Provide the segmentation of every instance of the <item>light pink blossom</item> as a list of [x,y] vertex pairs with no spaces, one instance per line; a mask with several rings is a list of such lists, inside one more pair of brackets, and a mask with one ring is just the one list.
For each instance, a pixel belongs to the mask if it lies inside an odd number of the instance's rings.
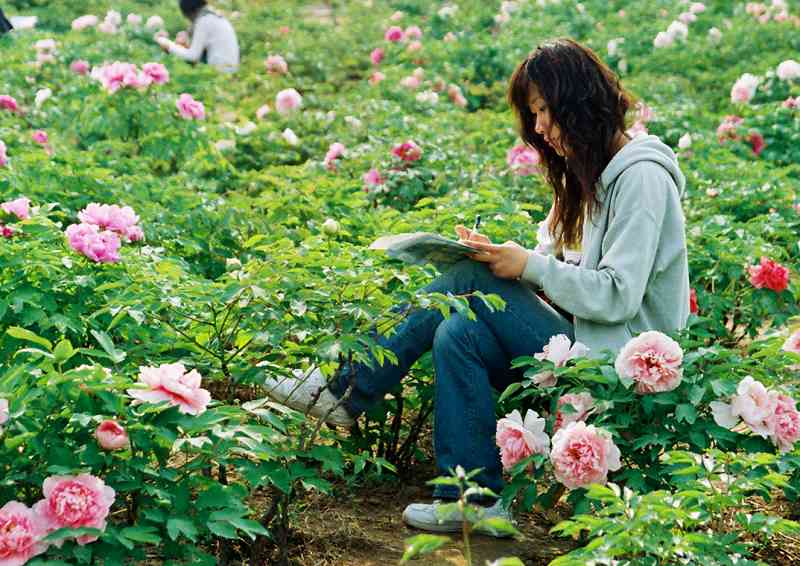
[[404,33],[406,38],[411,39],[420,39],[423,35],[422,31],[417,25],[407,27]]
[[769,421],[768,426],[772,433],[772,439],[781,452],[788,452],[792,450],[795,444],[800,438],[800,413],[797,409],[795,400],[788,396],[783,394],[777,394],[775,406],[773,413],[768,418]]
[[731,101],[734,103],[749,103],[755,94],[759,82],[759,78],[749,73],[745,73],[735,82],[731,90]]
[[88,14],[79,17],[73,20],[71,24],[71,28],[76,31],[80,31],[86,28],[95,26],[99,23],[99,19],[96,15]]
[[371,188],[379,186],[385,183],[385,180],[381,177],[380,173],[377,168],[373,168],[366,172],[363,176],[363,180],[365,185],[365,189],[369,190]]
[[706,7],[704,3],[700,2],[692,2],[689,7],[689,11],[694,14],[701,13],[705,11]]
[[468,102],[466,98],[464,97],[461,89],[458,85],[454,84],[450,84],[447,88],[447,93],[450,100],[457,106],[462,107],[466,107]]
[[737,140],[739,136],[737,132],[739,127],[744,122],[742,117],[731,115],[727,115],[718,127],[716,132],[719,141],[722,143],[726,140]]
[[647,331],[633,338],[620,350],[615,362],[615,369],[620,376],[629,378],[636,382],[636,391],[643,394],[670,391],[678,387],[682,379],[683,371],[682,367],[683,353],[679,345],[671,338],[658,331]]
[[3,202],[0,207],[4,212],[15,215],[20,220],[25,220],[29,218],[29,210],[30,200],[26,197],[20,197],[10,201]]
[[384,58],[385,54],[384,50],[382,48],[378,47],[371,52],[370,57],[371,62],[375,65],[379,65]]
[[4,109],[13,112],[19,111],[19,106],[15,98],[11,97],[13,96],[2,94],[4,95],[0,95],[0,109]]
[[786,340],[783,344],[781,349],[787,352],[791,352],[796,354],[800,354],[800,329],[793,332]]
[[609,471],[615,471],[621,468],[620,458],[621,453],[608,432],[580,421],[570,423],[553,435],[550,456],[556,479],[570,489],[587,486],[593,483],[605,484]]
[[[115,490],[104,483],[102,479],[88,474],[81,474],[77,476],[52,476],[46,479],[43,484],[44,499],[34,505],[33,510],[44,520],[47,531],[51,532],[61,528],[79,528],[84,527],[105,530],[107,517],[111,506],[115,499]],[[98,536],[84,535],[76,538],[79,546],[96,541]],[[63,539],[53,543],[59,547],[63,544]]]
[[256,115],[257,119],[262,120],[263,120],[265,116],[269,113],[271,109],[269,105],[265,104],[261,106],[256,110]]
[[9,501],[0,508],[0,566],[21,566],[25,564],[33,557],[45,552],[49,545],[41,540],[46,536],[46,524],[34,511],[18,501]]
[[0,139],[0,167],[4,167],[7,165],[8,161],[7,148],[4,142]]
[[[554,433],[565,426],[573,422],[584,421],[594,408],[594,400],[589,392],[583,392],[582,393],[562,395],[557,402],[556,417],[553,429]],[[565,413],[563,409],[561,409],[566,405],[572,406],[573,411],[569,413]]]
[[385,75],[381,72],[380,71],[376,71],[374,72],[373,72],[368,80],[371,85],[376,85],[385,79]]
[[182,93],[176,101],[176,106],[181,117],[185,120],[203,120],[205,117],[205,109],[203,103],[194,99],[192,96],[187,93]]
[[265,66],[268,73],[277,75],[280,74],[286,74],[288,71],[288,65],[284,58],[280,55],[269,55],[265,61]]
[[411,42],[410,42],[407,47],[407,51],[416,51],[421,50],[423,46],[421,42],[416,40]]
[[48,134],[42,130],[37,130],[32,133],[32,138],[34,142],[40,145],[46,145],[49,140]]
[[782,107],[792,109],[800,108],[800,96],[794,97],[794,98],[790,96],[782,103]]
[[84,60],[76,60],[71,63],[70,67],[71,71],[79,75],[84,75],[88,74],[90,67],[88,61]]
[[345,150],[345,146],[340,142],[336,142],[331,144],[325,156],[324,160],[324,164],[327,169],[332,171],[336,170],[336,161],[344,154]]
[[144,63],[142,69],[143,73],[151,79],[152,83],[160,85],[168,82],[170,78],[170,75],[167,69],[163,64],[154,62]]
[[129,13],[126,18],[126,23],[131,26],[137,27],[141,24],[143,20],[142,16],[134,13]]
[[303,100],[301,95],[293,88],[285,89],[276,94],[275,106],[278,113],[285,115],[300,108],[302,105]]
[[129,439],[126,430],[114,420],[105,420],[95,429],[95,436],[100,446],[105,450],[111,451],[123,449],[129,447]]
[[401,27],[395,26],[390,26],[386,31],[384,36],[385,40],[392,42],[398,42],[403,41],[404,37],[404,33]]
[[130,206],[123,206],[91,203],[78,214],[78,217],[82,222],[95,225],[102,229],[106,229],[115,232],[122,237],[129,241],[135,240],[131,236],[137,234],[136,226],[139,221],[139,217]]
[[750,282],[756,289],[767,288],[779,293],[783,292],[788,287],[789,279],[789,272],[787,268],[766,257],[761,257],[759,265],[752,265],[747,268],[749,275]]
[[730,404],[717,401],[712,401],[710,405],[715,422],[720,426],[731,429],[735,427],[741,418],[755,433],[765,438],[772,434],[769,418],[773,414],[777,400],[776,395],[771,393],[763,384],[749,376],[745,376],[737,386],[737,392],[732,396]]
[[148,385],[148,389],[127,389],[128,394],[139,402],[158,403],[165,401],[178,408],[179,412],[186,414],[198,415],[204,412],[211,399],[210,393],[206,390],[201,388],[201,376],[195,369],[187,372],[183,364],[178,363],[172,364],[162,364],[157,367],[140,367],[139,384]]
[[8,421],[10,416],[9,409],[9,404],[7,399],[0,398],[0,425],[4,424]]
[[392,153],[403,161],[412,162],[419,160],[422,155],[422,149],[414,142],[409,140],[393,147]]
[[[543,348],[542,352],[534,354],[535,358],[540,361],[548,361],[553,363],[557,367],[563,367],[567,361],[579,357],[585,356],[589,350],[585,345],[577,341],[573,344],[567,335],[563,334],[559,334],[551,337],[548,343]],[[553,371],[549,369],[538,373],[532,377],[533,382],[542,387],[550,387],[556,385],[557,379]]]
[[539,153],[534,149],[523,144],[519,144],[508,150],[506,157],[507,163],[512,172],[518,176],[525,176],[539,174],[541,171],[540,167],[541,159]]
[[545,431],[545,419],[538,416],[536,412],[528,409],[523,420],[518,410],[513,411],[497,422],[496,429],[496,444],[500,448],[502,465],[504,469],[509,469],[522,460],[534,454],[547,454],[550,447],[550,440]]
[[81,223],[70,225],[65,231],[69,244],[74,250],[99,263],[113,263],[119,261],[119,253],[120,241],[119,237],[115,232],[108,230],[102,231],[94,224]]
[[776,74],[780,80],[785,81],[792,80],[800,78],[800,63],[794,60],[790,59],[782,62],[777,66]]
[[414,75],[409,75],[401,79],[400,83],[403,87],[414,90],[420,86],[421,82],[420,78]]
[[164,29],[164,19],[157,15],[153,15],[148,18],[145,24],[146,28],[151,30],[154,29]]

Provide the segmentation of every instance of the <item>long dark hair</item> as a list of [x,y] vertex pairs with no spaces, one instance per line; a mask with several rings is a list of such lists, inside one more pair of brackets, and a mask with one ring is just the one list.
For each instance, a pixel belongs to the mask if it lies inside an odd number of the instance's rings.
[[[598,57],[593,51],[570,39],[557,39],[540,44],[515,70],[508,89],[508,99],[516,115],[522,140],[540,154],[548,182],[554,188],[554,216],[550,229],[558,249],[579,243],[582,235],[585,215],[591,215],[600,206],[594,186],[614,154],[616,134],[626,130],[625,117],[633,102],[633,98],[621,85],[617,76]],[[550,111],[551,121],[559,126],[561,133],[561,145],[566,151],[563,157],[558,155],[542,136],[535,131],[536,120],[529,107],[530,93],[534,84]]]
[[179,3],[180,8],[185,17],[191,20],[194,19],[197,14],[201,9],[207,5],[206,0],[180,0]]

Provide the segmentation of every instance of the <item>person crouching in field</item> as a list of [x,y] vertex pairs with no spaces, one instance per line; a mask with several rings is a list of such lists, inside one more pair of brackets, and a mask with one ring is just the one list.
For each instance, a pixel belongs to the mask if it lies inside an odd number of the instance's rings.
[[[518,121],[522,140],[540,154],[553,200],[546,227],[553,244],[532,250],[512,241],[493,245],[487,237],[460,226],[455,230],[462,241],[476,248],[476,255],[453,266],[423,290],[427,292],[463,294],[475,291],[500,295],[506,303],[505,311],[491,312],[480,300],[470,301],[476,321],[454,312],[447,320],[438,311],[405,309],[407,315],[391,337],[380,337],[378,343],[396,353],[398,365],[342,365],[329,383],[318,368],[303,379],[267,379],[271,397],[303,412],[316,400],[309,413],[346,426],[395,387],[418,358],[432,348],[435,375],[434,447],[438,470],[443,474],[459,465],[466,470],[482,469],[475,481],[498,494],[503,487],[501,459],[495,441],[496,418],[493,392],[523,379],[522,370],[510,370],[511,359],[542,351],[553,335],[563,334],[588,346],[591,353],[620,349],[630,338],[649,329],[669,333],[685,327],[689,308],[688,264],[681,196],[686,182],[673,151],[656,136],[643,134],[630,138],[625,121],[633,101],[612,71],[589,49],[567,38],[544,42],[519,64],[510,80],[508,99]],[[432,531],[459,531],[462,523],[460,511],[441,518],[436,513],[440,501],[458,497],[454,486],[436,485],[433,503],[411,503],[402,516],[410,526]],[[499,500],[483,500],[486,517],[511,517]],[[581,250],[577,264],[561,260],[561,250]],[[543,293],[558,311],[536,293]]]
[[189,62],[200,62],[207,63],[225,72],[234,72],[239,69],[240,55],[238,41],[234,28],[229,21],[209,8],[205,0],[180,0],[179,5],[183,14],[192,22],[189,33],[191,42],[188,46],[173,42],[166,38],[160,38],[155,39],[165,51]]

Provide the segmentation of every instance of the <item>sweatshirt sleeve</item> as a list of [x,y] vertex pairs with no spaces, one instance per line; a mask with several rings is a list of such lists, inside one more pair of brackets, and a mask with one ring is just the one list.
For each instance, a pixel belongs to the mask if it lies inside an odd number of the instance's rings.
[[196,21],[192,37],[191,44],[189,48],[184,47],[173,42],[170,43],[169,50],[173,55],[190,62],[197,62],[201,59],[203,52],[207,49],[211,34],[211,28],[214,23],[214,18],[210,17],[201,17]]
[[654,263],[670,191],[676,190],[671,175],[659,165],[652,162],[639,162],[628,169],[617,179],[607,229],[603,236],[601,257],[596,269],[590,269],[566,263],[531,250],[521,279],[541,287],[551,300],[577,317],[605,324],[615,324],[630,320],[639,311]]

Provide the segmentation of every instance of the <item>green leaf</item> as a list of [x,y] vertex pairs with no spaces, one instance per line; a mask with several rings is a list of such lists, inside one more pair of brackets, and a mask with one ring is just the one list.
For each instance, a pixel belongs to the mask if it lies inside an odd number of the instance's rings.
[[237,539],[238,537],[235,527],[229,522],[213,521],[209,521],[207,524],[208,529],[214,534],[221,537],[231,539]]
[[138,542],[154,544],[159,544],[161,541],[161,536],[157,534],[157,530],[155,527],[137,526],[128,527],[121,530],[121,535],[128,539]]
[[104,531],[94,528],[82,527],[80,528],[61,528],[52,532],[42,539],[45,542],[52,542],[61,539],[85,536],[96,536],[98,537],[102,535]]
[[689,393],[689,399],[692,404],[696,406],[700,404],[705,393],[706,389],[704,385],[695,384],[691,389]]
[[62,339],[56,346],[53,352],[55,359],[56,363],[62,363],[70,359],[75,353],[75,351],[68,339]]
[[488,518],[482,519],[473,525],[473,530],[478,529],[485,530],[497,535],[517,536],[521,534],[513,525],[509,520],[498,517],[492,517]]
[[421,555],[432,552],[445,544],[450,540],[448,537],[428,534],[421,534],[405,540],[405,550],[400,563],[406,562]]
[[121,363],[126,357],[126,353],[116,349],[111,338],[105,332],[92,329],[90,332],[95,338],[111,360],[115,363]]
[[52,351],[52,343],[48,340],[39,336],[33,332],[23,328],[14,326],[7,329],[7,334],[18,339],[33,342],[47,349],[48,352]]
[[684,403],[684,404],[677,405],[675,413],[677,421],[683,421],[689,424],[692,424],[696,421],[697,415],[696,409],[693,405]]
[[192,520],[175,517],[170,517],[167,522],[167,532],[171,540],[175,541],[181,533],[194,543],[197,539],[198,529]]

